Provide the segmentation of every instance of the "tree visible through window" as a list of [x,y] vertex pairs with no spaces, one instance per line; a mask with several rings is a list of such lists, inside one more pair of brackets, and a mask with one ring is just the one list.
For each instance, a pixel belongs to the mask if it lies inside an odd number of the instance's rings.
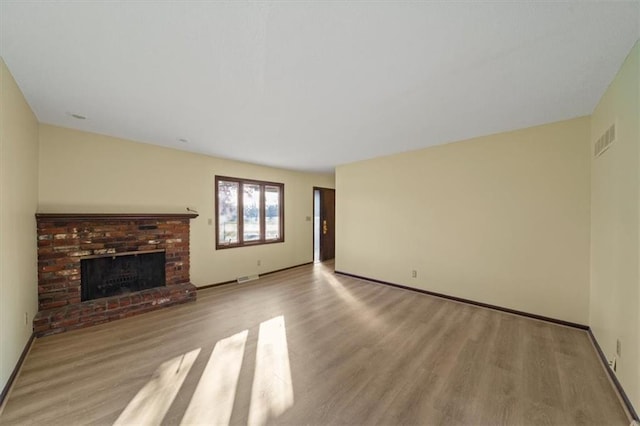
[[280,183],[274,183],[226,177],[216,176],[215,182],[216,188],[216,208],[217,212],[216,233],[216,245],[217,249],[278,242],[284,242],[284,223],[283,219],[284,203],[284,185]]

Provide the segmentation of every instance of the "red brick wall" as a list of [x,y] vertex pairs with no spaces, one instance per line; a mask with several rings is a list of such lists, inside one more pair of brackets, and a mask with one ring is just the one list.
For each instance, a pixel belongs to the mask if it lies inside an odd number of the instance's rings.
[[[146,311],[157,305],[179,303],[189,300],[195,300],[195,287],[190,284],[189,271],[189,221],[194,215],[107,215],[41,215],[37,216],[38,250],[38,287],[39,313],[35,330],[55,327],[56,318],[59,325],[73,321],[74,328],[96,323],[97,313],[104,310],[113,312],[111,316],[106,315],[106,320],[124,317],[126,313]],[[151,250],[164,249],[166,261],[165,270],[167,291],[140,292],[140,303],[147,302],[144,306],[135,304],[136,294],[107,299],[102,302],[90,301],[81,303],[81,276],[80,259],[85,256]],[[68,317],[69,313],[87,313],[86,325]]]

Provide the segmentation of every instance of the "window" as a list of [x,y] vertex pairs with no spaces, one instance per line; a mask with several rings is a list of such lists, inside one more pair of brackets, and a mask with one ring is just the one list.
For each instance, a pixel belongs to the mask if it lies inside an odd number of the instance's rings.
[[241,179],[228,177],[215,176],[217,221],[216,226],[216,248],[218,249],[280,242],[284,242],[284,223],[283,219],[284,205],[284,184]]

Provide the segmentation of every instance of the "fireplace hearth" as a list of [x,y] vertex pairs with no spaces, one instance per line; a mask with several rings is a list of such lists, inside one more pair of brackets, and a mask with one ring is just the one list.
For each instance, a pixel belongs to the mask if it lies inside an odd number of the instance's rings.
[[34,320],[34,331],[37,336],[53,334],[128,317],[163,307],[196,300],[196,288],[189,280],[189,220],[196,218],[197,214],[36,214],[38,229],[38,293],[39,311]]

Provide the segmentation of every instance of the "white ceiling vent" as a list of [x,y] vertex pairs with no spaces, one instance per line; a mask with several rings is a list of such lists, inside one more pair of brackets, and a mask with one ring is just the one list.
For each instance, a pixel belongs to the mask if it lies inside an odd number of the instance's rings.
[[600,137],[596,142],[594,149],[594,157],[597,157],[604,153],[611,145],[615,140],[615,124],[612,124]]

